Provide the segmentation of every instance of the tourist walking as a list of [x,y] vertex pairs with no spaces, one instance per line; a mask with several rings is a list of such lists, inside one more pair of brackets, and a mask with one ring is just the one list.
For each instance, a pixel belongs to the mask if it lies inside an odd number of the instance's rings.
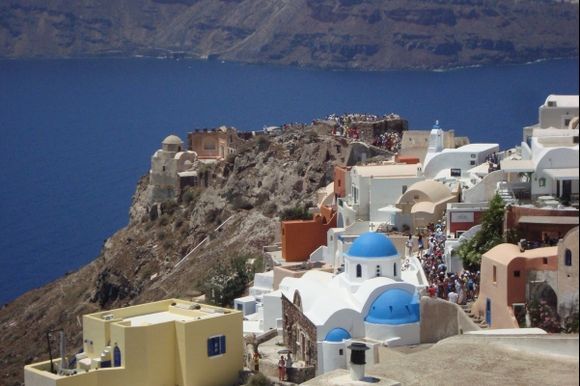
[[407,257],[411,257],[412,256],[413,248],[413,241],[412,237],[414,237],[410,234],[408,237],[408,239],[406,242]]
[[284,381],[285,379],[286,367],[286,363],[284,359],[284,356],[281,356],[279,361],[278,364],[278,376],[280,381]]

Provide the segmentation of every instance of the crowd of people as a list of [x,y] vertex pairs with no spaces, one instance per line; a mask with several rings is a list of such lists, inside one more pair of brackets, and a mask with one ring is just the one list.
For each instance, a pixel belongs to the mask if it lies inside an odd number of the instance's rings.
[[419,235],[418,240],[418,257],[421,262],[429,283],[427,290],[429,296],[441,298],[462,305],[475,300],[477,297],[479,288],[480,272],[472,272],[465,270],[459,273],[449,271],[444,259],[446,235],[445,234],[445,222],[428,225],[426,235],[427,240],[426,244],[423,235]]
[[346,113],[341,115],[333,114],[328,115],[325,119],[329,121],[334,121],[340,126],[344,127],[356,122],[375,122],[384,119],[394,119],[399,117],[394,113],[382,115],[382,117],[374,114],[356,113]]
[[[333,135],[341,136],[355,140],[359,140],[361,137],[360,129],[356,125],[357,123],[372,122],[388,119],[399,119],[400,117],[393,113],[380,116],[372,114],[349,113],[340,115],[332,114],[326,117],[326,121],[331,121],[336,123],[336,127],[333,128]],[[372,145],[394,152],[400,150],[401,142],[401,135],[395,131],[387,131],[374,138]]]
[[398,152],[401,147],[401,136],[398,132],[392,131],[388,131],[376,137],[373,143],[373,145],[387,150],[393,152]]

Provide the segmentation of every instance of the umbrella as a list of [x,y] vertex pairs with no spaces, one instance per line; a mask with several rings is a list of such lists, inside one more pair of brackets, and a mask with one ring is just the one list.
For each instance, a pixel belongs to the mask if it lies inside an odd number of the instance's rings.
[[394,225],[394,216],[398,213],[402,212],[402,210],[398,208],[393,205],[388,205],[386,206],[378,209],[379,212],[383,212],[388,214],[387,225]]
[[394,213],[399,213],[403,211],[393,205],[388,205],[384,207],[378,209],[379,212]]

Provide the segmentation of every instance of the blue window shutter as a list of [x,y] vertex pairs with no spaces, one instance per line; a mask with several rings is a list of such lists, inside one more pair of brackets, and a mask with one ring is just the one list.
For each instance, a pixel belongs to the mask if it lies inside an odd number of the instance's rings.
[[207,340],[208,356],[212,356],[214,355],[213,350],[212,338]]
[[222,335],[220,338],[220,344],[221,352],[219,353],[224,354],[226,353],[226,340],[225,336]]

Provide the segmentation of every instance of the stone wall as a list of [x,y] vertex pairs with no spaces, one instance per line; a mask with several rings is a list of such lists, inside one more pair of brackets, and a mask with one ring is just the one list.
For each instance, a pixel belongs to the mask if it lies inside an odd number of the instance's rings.
[[421,330],[421,343],[435,343],[448,337],[458,335],[468,331],[475,331],[481,329],[475,325],[460,307],[456,304],[451,303],[445,300],[435,298],[421,297]]
[[307,367],[317,368],[317,339],[316,328],[312,322],[304,315],[301,309],[301,300],[298,293],[293,302],[291,302],[282,294],[283,333],[284,344],[291,350],[294,355],[295,360],[300,360],[304,361]]

